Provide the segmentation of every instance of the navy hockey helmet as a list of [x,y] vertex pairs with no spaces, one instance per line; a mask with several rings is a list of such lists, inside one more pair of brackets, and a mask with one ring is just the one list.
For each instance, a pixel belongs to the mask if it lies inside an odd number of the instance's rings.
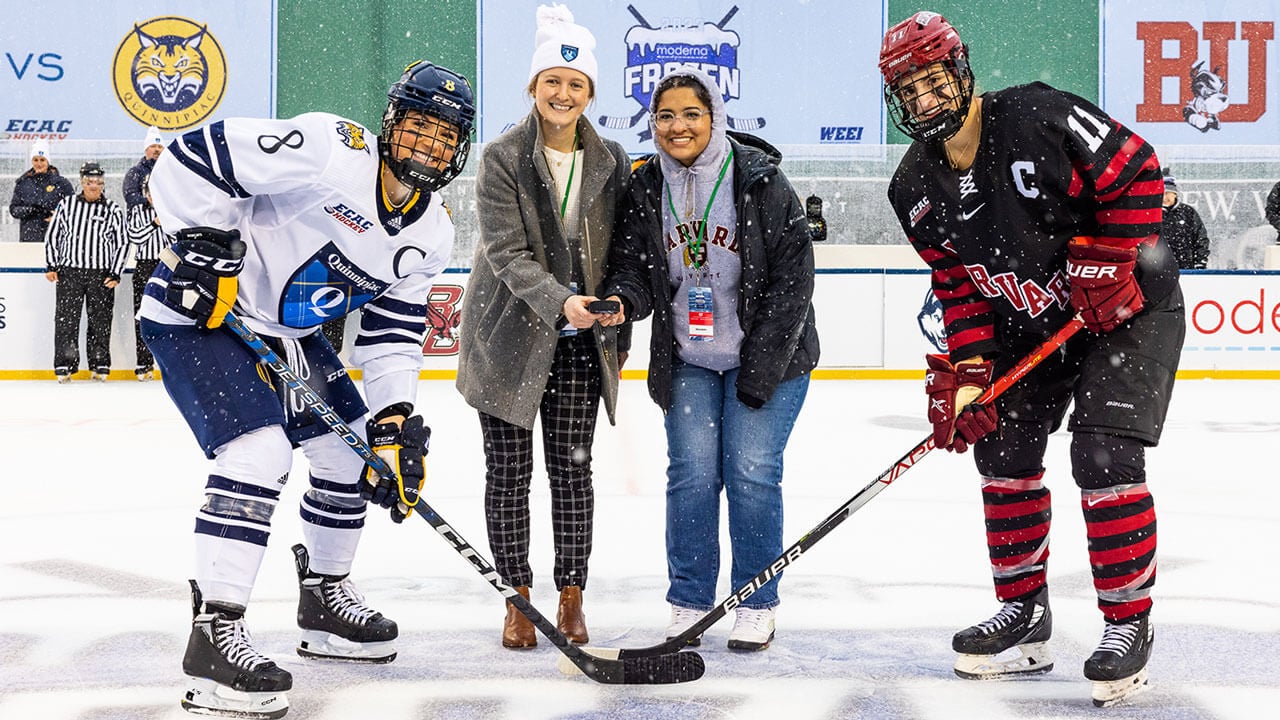
[[[957,31],[943,16],[933,12],[921,11],[892,27],[885,33],[879,58],[879,68],[885,81],[884,94],[891,121],[905,134],[918,141],[944,142],[958,132],[968,114],[974,90],[974,79],[968,60],[968,48],[961,40]],[[922,113],[917,111],[918,99],[926,95],[932,95],[937,104]],[[936,65],[935,71],[924,75],[919,72]]]
[[[379,145],[380,155],[397,179],[409,186],[428,191],[441,189],[461,173],[466,164],[475,117],[475,101],[471,85],[465,77],[448,69],[419,60],[408,66],[401,77],[388,91],[389,102],[383,116]],[[443,143],[453,150],[452,158],[442,170],[415,159],[412,153],[397,152],[396,143],[412,149],[422,132],[407,128],[397,134],[397,126],[409,111],[417,111],[457,127],[457,141]]]

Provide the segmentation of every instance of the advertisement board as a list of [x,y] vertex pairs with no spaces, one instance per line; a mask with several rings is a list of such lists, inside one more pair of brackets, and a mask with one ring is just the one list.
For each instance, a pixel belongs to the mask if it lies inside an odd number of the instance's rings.
[[1100,79],[1104,109],[1156,145],[1273,145],[1280,136],[1280,53],[1276,31],[1280,18],[1280,0],[1224,0],[1215,3],[1198,0],[1168,0],[1157,4],[1103,0]]
[[[629,153],[652,153],[648,124],[648,105],[657,82],[671,67],[694,64],[716,80],[725,98],[730,128],[760,135],[773,144],[883,144],[884,138],[880,75],[876,69],[885,13],[884,0],[782,0],[766,3],[654,0],[607,1],[573,4],[574,21],[594,34],[599,86],[588,116],[605,137],[619,141]],[[479,41],[481,102],[480,142],[490,141],[529,112],[533,104],[526,90],[534,47],[535,13],[542,0],[479,1]]]
[[228,115],[271,117],[275,106],[275,64],[276,6],[274,0],[240,0],[230,3],[213,0],[137,0],[127,3],[105,3],[94,0],[66,0],[57,4],[56,15],[40,3],[21,3],[10,9],[0,27],[0,47],[5,55],[0,67],[0,140],[48,141],[141,138],[148,126],[156,126],[166,135]]

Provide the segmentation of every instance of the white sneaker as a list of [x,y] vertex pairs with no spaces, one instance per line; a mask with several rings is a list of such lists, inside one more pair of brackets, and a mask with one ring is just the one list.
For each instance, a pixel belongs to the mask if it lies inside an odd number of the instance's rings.
[[775,634],[775,608],[757,609],[739,607],[736,611],[736,618],[728,640],[728,647],[735,650],[756,651],[767,649]]
[[[672,605],[671,619],[666,631],[667,640],[677,637],[700,620],[706,615],[705,611]],[[699,634],[686,642],[688,646],[699,646],[703,635]]]

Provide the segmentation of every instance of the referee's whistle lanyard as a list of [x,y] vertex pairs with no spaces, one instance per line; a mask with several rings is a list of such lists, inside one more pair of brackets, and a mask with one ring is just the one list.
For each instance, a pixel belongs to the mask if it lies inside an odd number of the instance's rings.
[[[688,242],[689,258],[690,265],[694,273],[694,285],[700,287],[702,283],[702,272],[705,265],[706,254],[704,248],[707,231],[707,221],[722,182],[733,159],[733,150],[731,146],[728,154],[723,163],[716,181],[705,208],[701,226],[697,228]],[[675,221],[680,224],[680,216],[674,205],[670,184],[664,177],[669,208]],[[685,221],[691,220],[693,215],[691,207],[686,213]]]

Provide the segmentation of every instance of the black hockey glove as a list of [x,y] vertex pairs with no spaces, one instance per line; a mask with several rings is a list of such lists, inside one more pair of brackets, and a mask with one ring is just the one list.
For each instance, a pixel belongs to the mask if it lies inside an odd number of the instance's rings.
[[425,479],[424,464],[430,441],[430,431],[419,414],[408,417],[399,427],[393,423],[379,423],[374,420],[367,421],[366,427],[369,444],[375,453],[385,461],[397,475],[399,482],[379,476],[366,465],[360,485],[362,498],[390,510],[392,520],[399,524],[409,515],[416,504]]
[[162,254],[162,259],[173,271],[166,293],[167,304],[210,329],[219,327],[234,304],[238,289],[237,277],[243,267],[246,246],[237,230],[223,230],[206,227],[193,227],[177,230],[175,243]]

